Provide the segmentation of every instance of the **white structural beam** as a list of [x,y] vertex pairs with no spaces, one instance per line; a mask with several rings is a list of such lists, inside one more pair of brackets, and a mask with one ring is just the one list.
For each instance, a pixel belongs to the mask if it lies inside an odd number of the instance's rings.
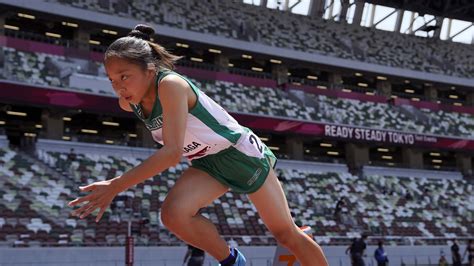
[[413,32],[413,25],[417,17],[415,17],[415,12],[411,12],[411,14],[408,28],[404,31],[404,33],[413,34],[414,30]]
[[413,30],[413,32],[417,32],[418,31],[429,24],[430,23],[436,19],[436,17],[435,17],[430,20],[426,22],[415,30]]
[[[395,10],[391,12],[381,19],[374,24],[373,27],[375,27],[382,22],[391,16],[395,13],[398,12],[396,9]],[[375,11],[374,14],[375,16]]]
[[453,41],[451,40],[460,34],[464,32],[472,27],[473,27],[473,23],[471,23],[471,24],[462,29],[453,35],[452,36],[448,35],[449,36],[448,40]]
[[295,7],[301,3],[303,1],[301,0],[297,0],[294,4],[288,7],[289,10],[292,11],[294,7]]
[[370,15],[369,19],[370,23],[369,21],[369,27],[374,27],[375,14],[376,12],[377,5],[371,4],[372,7],[370,11],[371,11],[369,17]]

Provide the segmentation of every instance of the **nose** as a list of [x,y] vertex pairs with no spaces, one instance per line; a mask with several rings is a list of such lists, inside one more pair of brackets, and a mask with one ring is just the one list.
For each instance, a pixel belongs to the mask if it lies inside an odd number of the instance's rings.
[[122,86],[117,84],[118,85],[114,85],[113,87],[115,91],[116,91],[118,95],[122,96],[127,91],[125,87]]

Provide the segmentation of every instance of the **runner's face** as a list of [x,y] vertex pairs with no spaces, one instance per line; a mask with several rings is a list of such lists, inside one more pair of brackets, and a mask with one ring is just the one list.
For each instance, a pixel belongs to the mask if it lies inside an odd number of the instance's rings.
[[139,65],[131,63],[130,61],[117,57],[109,57],[105,63],[105,68],[110,81],[115,92],[119,97],[130,103],[135,104],[140,103],[150,87],[153,85],[154,79],[154,70],[149,69],[143,70]]

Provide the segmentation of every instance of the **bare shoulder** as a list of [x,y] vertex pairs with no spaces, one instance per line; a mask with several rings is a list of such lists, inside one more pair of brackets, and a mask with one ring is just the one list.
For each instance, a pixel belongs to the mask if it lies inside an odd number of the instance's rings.
[[192,88],[185,79],[178,75],[171,74],[166,76],[160,81],[158,93],[161,100],[164,100],[164,102],[171,101],[186,101],[189,109],[193,108],[196,104],[197,100],[197,96],[193,92]]
[[172,90],[184,92],[189,88],[190,88],[189,84],[183,78],[179,76],[174,74],[171,74],[166,76],[160,81],[159,85],[161,92],[164,88],[164,90]]

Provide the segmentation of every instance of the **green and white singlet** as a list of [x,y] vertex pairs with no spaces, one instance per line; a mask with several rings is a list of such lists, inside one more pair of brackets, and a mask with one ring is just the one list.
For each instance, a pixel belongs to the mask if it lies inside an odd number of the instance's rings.
[[[205,94],[187,78],[171,70],[162,70],[157,73],[156,86],[158,91],[161,79],[170,74],[177,75],[187,82],[197,97],[197,101],[194,107],[190,109],[188,113],[184,141],[183,154],[191,163],[191,167],[203,170],[222,183],[238,193],[251,193],[256,191],[264,182],[270,170],[276,163],[276,158],[267,146],[249,129],[242,126],[219,105]],[[145,118],[141,105],[131,104],[131,108],[139,119],[143,121],[150,132],[154,140],[164,146],[162,135],[163,119],[162,106],[157,93],[155,103],[149,117]]]

